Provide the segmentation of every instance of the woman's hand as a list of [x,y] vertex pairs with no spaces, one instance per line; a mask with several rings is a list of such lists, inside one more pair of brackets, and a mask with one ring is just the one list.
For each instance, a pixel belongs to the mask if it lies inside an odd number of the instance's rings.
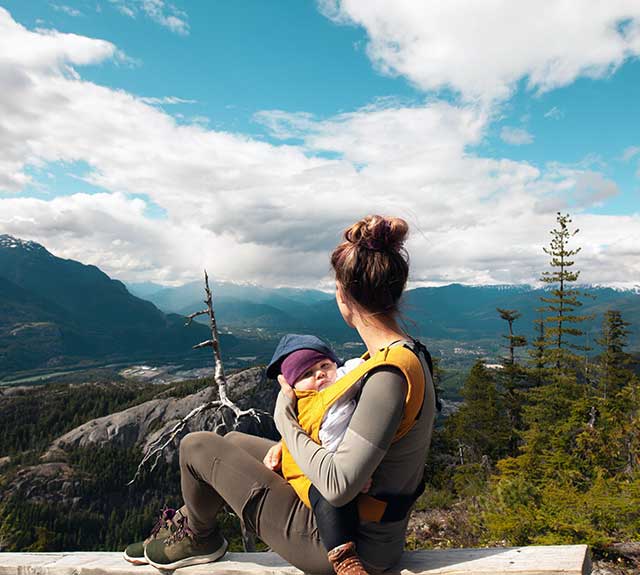
[[298,402],[294,391],[292,387],[288,384],[286,380],[281,373],[277,378],[278,382],[281,387],[281,393],[291,401],[294,405]]
[[276,427],[280,434],[284,439],[288,430],[291,428],[301,430],[297,417],[297,397],[292,387],[287,382],[283,375],[279,375],[277,379],[281,389],[280,393],[278,394],[274,411],[274,419]]
[[263,460],[264,465],[268,468],[273,471],[277,471],[281,468],[282,454],[282,442],[278,442],[269,449]]

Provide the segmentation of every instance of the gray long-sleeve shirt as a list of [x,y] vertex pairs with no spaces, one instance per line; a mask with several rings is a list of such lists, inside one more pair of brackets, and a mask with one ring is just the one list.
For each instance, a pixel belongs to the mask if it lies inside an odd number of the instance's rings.
[[[332,453],[312,440],[298,424],[294,401],[281,393],[278,398],[274,414],[276,425],[296,462],[326,500],[334,506],[341,506],[355,498],[370,477],[373,480],[369,494],[386,493],[410,494],[416,490],[422,476],[435,416],[435,394],[430,374],[425,362],[421,357],[426,379],[425,395],[421,415],[409,432],[396,442],[392,441],[402,417],[407,389],[406,379],[397,369],[383,366],[370,373],[363,386],[357,406],[343,440],[336,451]],[[374,568],[385,569],[396,563],[402,553],[408,517],[400,521],[380,523],[362,522],[359,527],[358,548],[361,557]]]

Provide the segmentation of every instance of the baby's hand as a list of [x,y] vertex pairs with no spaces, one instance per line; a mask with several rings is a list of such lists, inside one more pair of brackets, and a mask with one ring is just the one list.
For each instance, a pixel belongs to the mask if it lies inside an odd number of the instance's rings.
[[269,449],[263,460],[265,466],[273,471],[277,471],[281,468],[282,452],[282,442],[278,442]]
[[367,493],[370,489],[372,485],[372,478],[369,478],[365,484],[361,491],[363,493]]

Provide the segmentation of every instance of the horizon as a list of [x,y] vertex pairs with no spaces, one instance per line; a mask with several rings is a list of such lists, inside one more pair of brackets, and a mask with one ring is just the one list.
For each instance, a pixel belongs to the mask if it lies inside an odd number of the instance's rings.
[[602,5],[596,0],[576,3],[573,10],[548,9],[544,29],[537,26],[541,10],[536,2],[489,4],[418,4],[403,0],[391,5],[325,0],[263,4],[245,1],[219,4],[182,0],[0,1],[0,232],[39,243],[58,256],[91,264],[126,283],[186,284],[197,280],[205,267],[218,279],[239,283],[332,291],[328,257],[345,227],[369,212],[401,216],[410,224],[411,287],[535,285],[549,260],[543,252],[558,211],[570,213],[578,233],[569,246],[582,248],[575,265],[582,283],[637,291],[640,263],[640,140],[635,129],[640,123],[640,5]]
[[[519,288],[532,291],[541,290],[549,291],[556,288],[540,281],[535,284],[469,284],[458,282],[453,282],[429,285],[425,284],[419,284],[409,279],[406,287],[406,291],[423,288],[444,288],[452,286],[457,286],[475,288],[504,288],[508,289]],[[209,274],[211,282],[221,284],[245,287],[252,287],[264,289],[280,289],[322,292],[333,296],[336,290],[327,288],[323,289],[316,287],[300,287],[293,285],[278,285],[270,286],[251,281],[236,281],[232,279],[217,280],[213,275]],[[125,280],[107,274],[110,279],[120,281],[129,289],[144,286],[154,286],[160,291],[166,289],[178,289],[183,287],[202,283],[202,279],[195,279],[179,284],[163,284],[149,281],[139,282]],[[640,294],[640,284],[636,284],[630,287],[619,287],[602,284],[575,283],[574,289],[610,289],[617,291],[629,292]],[[0,240],[5,237],[21,243],[33,243],[43,248],[54,257],[60,257],[48,250],[46,246],[32,240],[26,240],[7,234],[0,234]],[[150,292],[145,296],[135,296],[143,299],[158,292]],[[94,265],[82,262],[78,262],[84,265]]]

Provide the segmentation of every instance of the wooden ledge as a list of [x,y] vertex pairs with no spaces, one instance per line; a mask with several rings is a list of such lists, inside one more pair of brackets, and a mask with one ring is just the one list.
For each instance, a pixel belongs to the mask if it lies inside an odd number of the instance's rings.
[[[397,569],[390,573],[405,575],[559,575],[589,575],[591,571],[590,555],[586,545],[536,546],[509,548],[497,548],[430,550],[406,552]],[[57,553],[0,553],[0,575],[158,575],[159,571],[147,565],[135,566],[127,563],[118,552],[61,552]],[[229,553],[221,560],[216,563],[183,568],[175,571],[179,575],[300,575],[301,571],[291,566],[276,554],[269,553]]]

